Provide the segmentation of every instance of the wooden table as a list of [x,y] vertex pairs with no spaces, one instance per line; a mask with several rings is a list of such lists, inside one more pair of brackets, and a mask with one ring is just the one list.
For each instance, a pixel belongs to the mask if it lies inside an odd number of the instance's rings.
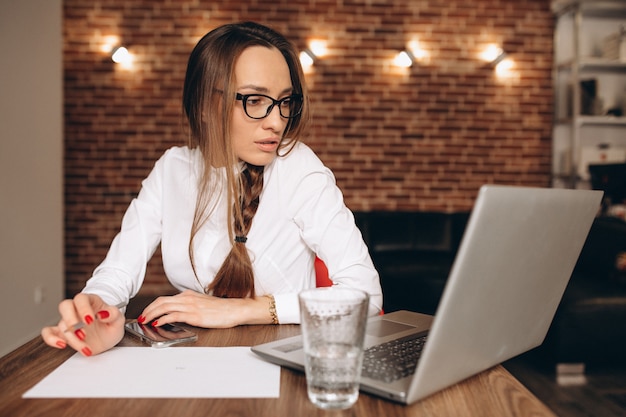
[[[187,416],[270,417],[328,416],[333,417],[354,416],[369,417],[440,416],[478,416],[482,417],[529,416],[556,416],[552,412],[501,366],[497,366],[463,382],[410,406],[405,406],[362,393],[358,401],[351,409],[340,411],[326,411],[318,409],[309,402],[306,393],[306,382],[303,374],[283,368],[281,372],[280,398],[273,399],[21,399],[23,394],[71,356],[73,352],[68,349],[60,351],[46,346],[40,338],[36,338],[0,359],[0,417],[72,416],[89,417],[107,416],[132,417],[151,416],[183,417]],[[243,326],[231,329],[197,329],[199,336],[196,346],[248,346],[290,336],[299,332],[298,325],[261,326]],[[142,346],[130,336],[126,336],[120,346]],[[94,375],[94,385],[99,382]]]

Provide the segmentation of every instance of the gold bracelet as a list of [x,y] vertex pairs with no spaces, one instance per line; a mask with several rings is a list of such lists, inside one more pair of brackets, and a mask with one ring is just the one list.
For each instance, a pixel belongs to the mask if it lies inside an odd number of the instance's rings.
[[275,325],[279,324],[279,322],[276,309],[275,299],[273,295],[269,294],[265,295],[269,300],[269,311],[272,322],[270,323]]

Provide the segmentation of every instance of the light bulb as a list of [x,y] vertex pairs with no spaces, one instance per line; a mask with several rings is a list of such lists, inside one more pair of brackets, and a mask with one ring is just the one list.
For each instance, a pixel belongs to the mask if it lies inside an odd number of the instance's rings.
[[395,58],[394,60],[394,64],[399,67],[407,68],[411,67],[413,63],[413,59],[412,58],[407,51],[403,51],[399,53],[398,53]]
[[124,46],[119,46],[112,51],[111,59],[125,69],[131,69],[133,66],[133,56]]

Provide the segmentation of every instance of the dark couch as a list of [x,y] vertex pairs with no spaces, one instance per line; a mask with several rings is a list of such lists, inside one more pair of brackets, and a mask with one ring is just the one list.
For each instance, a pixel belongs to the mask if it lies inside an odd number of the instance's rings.
[[626,276],[618,271],[615,264],[618,254],[626,251],[626,222],[615,218],[601,217],[595,219],[572,276],[542,349],[543,356],[551,362],[582,363],[592,366],[626,364]]
[[[626,282],[614,269],[616,253],[626,250],[626,223],[615,219],[597,218],[594,223],[544,344],[535,351],[543,360],[553,364],[564,362],[582,362],[588,364],[626,362],[626,356],[623,352],[626,341]],[[384,307],[386,312],[405,309],[434,314],[440,298],[470,213],[380,212],[355,212],[355,219],[361,229],[374,263],[379,271],[384,294]]]
[[384,295],[384,307],[386,312],[405,309],[433,314],[440,298],[470,213],[468,213],[390,212],[359,212],[354,214],[357,224],[361,230],[375,265],[380,274]]

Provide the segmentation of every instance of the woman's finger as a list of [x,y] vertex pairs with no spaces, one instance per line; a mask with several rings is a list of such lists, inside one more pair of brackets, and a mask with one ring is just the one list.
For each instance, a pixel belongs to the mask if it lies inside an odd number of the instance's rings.
[[76,311],[77,316],[84,325],[90,325],[94,322],[95,318],[94,303],[99,303],[100,297],[94,297],[88,294],[79,293],[74,297],[73,301],[74,307]]
[[67,347],[67,342],[62,332],[60,331],[58,325],[53,327],[44,327],[41,332],[41,336],[45,343],[52,347],[58,348],[59,349],[63,349]]
[[58,327],[63,332],[66,337],[69,332],[77,332],[76,335],[80,340],[80,338],[84,339],[84,332],[81,327],[83,322],[79,315],[77,311],[73,300],[63,300],[59,305],[59,312],[61,316],[61,320]]
[[156,299],[146,307],[138,318],[138,322],[143,324],[150,323],[160,317],[175,311],[179,311],[182,305],[176,297],[179,295],[175,296],[161,296]]
[[107,306],[100,307],[95,314],[97,320],[102,323],[110,323],[114,322],[122,317],[122,313],[118,307],[114,306],[106,305]]

